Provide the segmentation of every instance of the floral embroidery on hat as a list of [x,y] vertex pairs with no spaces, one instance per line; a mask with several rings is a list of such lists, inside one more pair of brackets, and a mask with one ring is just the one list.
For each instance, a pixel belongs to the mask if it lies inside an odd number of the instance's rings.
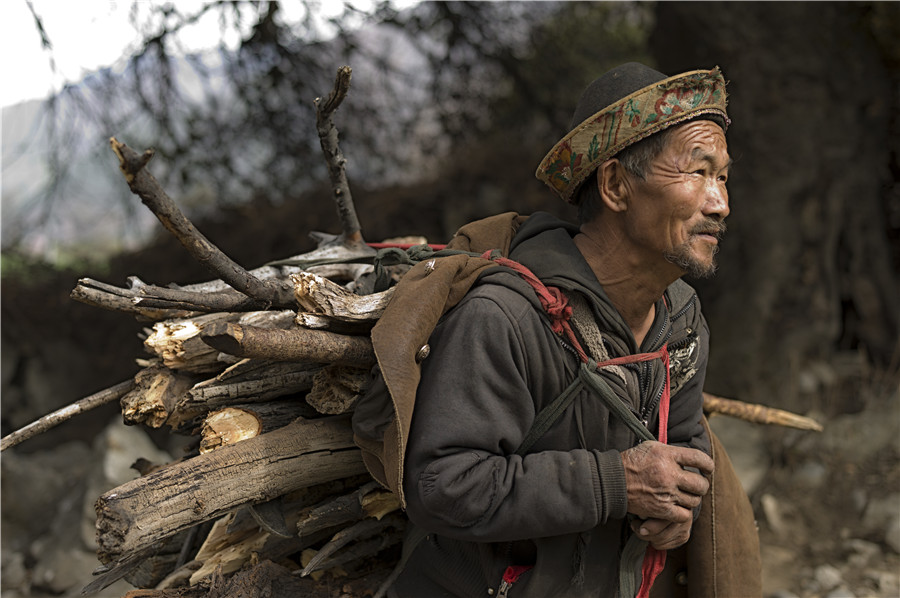
[[630,145],[664,129],[702,114],[715,114],[721,116],[727,125],[731,123],[726,111],[727,97],[724,77],[718,67],[711,70],[699,70],[674,76],[646,87],[605,108],[583,122],[558,143],[544,158],[535,174],[565,200],[572,203],[574,194],[578,187],[600,164]]

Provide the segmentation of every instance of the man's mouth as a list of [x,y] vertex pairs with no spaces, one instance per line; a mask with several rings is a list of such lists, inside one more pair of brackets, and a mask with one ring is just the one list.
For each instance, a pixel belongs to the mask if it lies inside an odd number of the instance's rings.
[[721,240],[727,228],[724,222],[715,222],[713,223],[706,223],[703,227],[693,231],[692,235],[699,236],[708,237],[717,242]]

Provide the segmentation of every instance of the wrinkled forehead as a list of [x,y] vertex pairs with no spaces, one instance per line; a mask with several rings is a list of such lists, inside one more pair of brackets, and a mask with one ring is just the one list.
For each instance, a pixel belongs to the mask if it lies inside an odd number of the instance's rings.
[[688,159],[697,160],[707,160],[717,165],[730,164],[730,160],[725,132],[717,123],[711,120],[696,120],[674,126],[669,133],[667,143],[667,149]]

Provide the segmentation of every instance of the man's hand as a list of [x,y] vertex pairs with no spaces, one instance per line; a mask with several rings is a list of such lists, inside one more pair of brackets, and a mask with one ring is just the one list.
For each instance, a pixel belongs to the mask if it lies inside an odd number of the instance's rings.
[[693,518],[692,509],[699,505],[702,497],[709,489],[709,483],[704,476],[684,469],[691,466],[708,475],[713,472],[714,464],[711,458],[700,450],[666,445],[655,441],[647,441],[621,453],[625,470],[628,511],[642,519],[660,519],[671,523],[690,524]]
[[642,539],[648,542],[658,550],[668,550],[676,548],[686,543],[690,536],[693,520],[682,523],[674,523],[659,519],[634,519],[631,523],[632,530]]

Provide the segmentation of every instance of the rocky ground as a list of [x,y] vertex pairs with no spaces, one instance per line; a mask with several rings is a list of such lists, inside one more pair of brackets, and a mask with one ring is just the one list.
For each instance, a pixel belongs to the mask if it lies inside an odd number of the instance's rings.
[[[822,394],[816,410],[809,414],[826,425],[823,433],[803,432],[752,425],[721,417],[713,418],[713,427],[724,441],[750,495],[760,527],[765,595],[770,598],[900,597],[900,392],[897,377],[859,369],[854,376],[831,384],[828,388],[808,389]],[[93,502],[102,492],[138,475],[129,466],[139,456],[158,463],[171,457],[140,428],[124,426],[112,413],[101,416],[81,415],[81,439],[71,433],[56,442],[49,436],[7,451],[2,455],[2,598],[77,596],[98,563],[94,555]],[[118,597],[133,588],[121,581],[97,596]],[[176,442],[171,442],[168,453],[177,452]]]
[[818,394],[818,408],[809,414],[826,426],[822,434],[757,426],[723,418],[714,418],[712,424],[726,445],[752,501],[760,530],[762,551],[764,595],[770,598],[894,598],[900,595],[900,390],[896,373],[887,375],[856,366],[844,378],[798,390]]

